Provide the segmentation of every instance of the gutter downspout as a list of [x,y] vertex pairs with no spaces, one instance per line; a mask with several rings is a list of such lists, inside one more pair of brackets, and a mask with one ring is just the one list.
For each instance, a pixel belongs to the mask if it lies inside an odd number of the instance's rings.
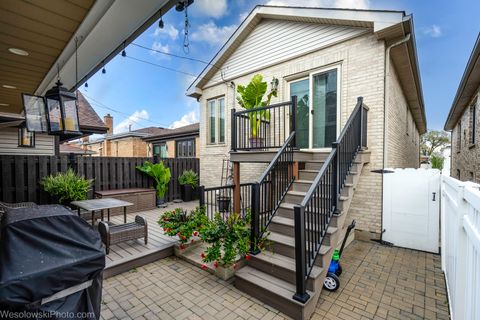
[[387,166],[387,134],[388,124],[387,119],[388,115],[389,91],[390,67],[390,53],[391,49],[404,43],[410,40],[411,34],[409,33],[402,39],[390,45],[386,48],[385,63],[384,88],[384,117],[383,122],[384,126],[383,137],[383,153],[382,176],[382,198],[382,209],[381,222],[380,243],[383,243],[383,235],[384,231],[383,224],[383,212],[384,190],[384,171]]

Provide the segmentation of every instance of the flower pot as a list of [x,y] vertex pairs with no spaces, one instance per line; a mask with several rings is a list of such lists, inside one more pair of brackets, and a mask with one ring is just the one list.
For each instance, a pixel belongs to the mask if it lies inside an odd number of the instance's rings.
[[182,192],[182,200],[185,202],[190,201],[194,200],[193,199],[195,188],[194,188],[190,185],[182,185],[181,194]]
[[160,198],[160,197],[157,196],[156,199],[156,206],[159,208],[163,208],[167,207],[167,205],[165,201],[164,200],[164,196]]
[[217,203],[218,211],[222,213],[229,212],[230,210],[230,205],[231,201],[230,197],[223,196],[219,196],[217,199]]
[[258,138],[250,137],[249,140],[251,149],[252,148],[263,148],[265,145],[264,141],[266,140],[263,138]]

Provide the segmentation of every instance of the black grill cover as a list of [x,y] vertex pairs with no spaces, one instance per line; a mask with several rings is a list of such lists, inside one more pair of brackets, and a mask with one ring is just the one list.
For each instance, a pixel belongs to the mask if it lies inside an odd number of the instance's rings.
[[[48,205],[35,208],[26,208],[10,210],[2,216],[0,231],[0,310],[39,312],[53,314],[47,319],[76,319],[71,313],[84,312],[91,313],[87,319],[100,319],[103,271],[105,264],[105,252],[98,232],[94,229],[84,220],[62,206],[56,205]],[[57,300],[40,305],[41,300],[70,287],[84,283],[89,280],[93,280],[92,286]],[[41,320],[45,317],[36,317]]]

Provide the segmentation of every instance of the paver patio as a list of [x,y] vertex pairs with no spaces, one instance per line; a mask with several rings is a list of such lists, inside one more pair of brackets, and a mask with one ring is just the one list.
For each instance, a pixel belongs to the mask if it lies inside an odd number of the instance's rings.
[[[354,241],[345,251],[341,261],[344,271],[341,277],[342,287],[336,292],[330,293],[324,289],[312,319],[449,319],[444,280],[440,265],[440,256],[406,249],[386,247],[373,242]],[[103,319],[259,319],[286,319],[283,314],[240,291],[235,288],[233,283],[220,280],[207,272],[174,257],[169,257],[105,280],[102,310]]]

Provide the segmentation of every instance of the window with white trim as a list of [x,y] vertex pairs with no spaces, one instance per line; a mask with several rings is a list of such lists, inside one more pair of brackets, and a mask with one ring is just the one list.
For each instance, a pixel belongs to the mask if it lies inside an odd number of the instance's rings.
[[218,97],[220,98],[212,99],[207,101],[207,116],[208,125],[207,144],[220,144],[225,142],[225,97]]

